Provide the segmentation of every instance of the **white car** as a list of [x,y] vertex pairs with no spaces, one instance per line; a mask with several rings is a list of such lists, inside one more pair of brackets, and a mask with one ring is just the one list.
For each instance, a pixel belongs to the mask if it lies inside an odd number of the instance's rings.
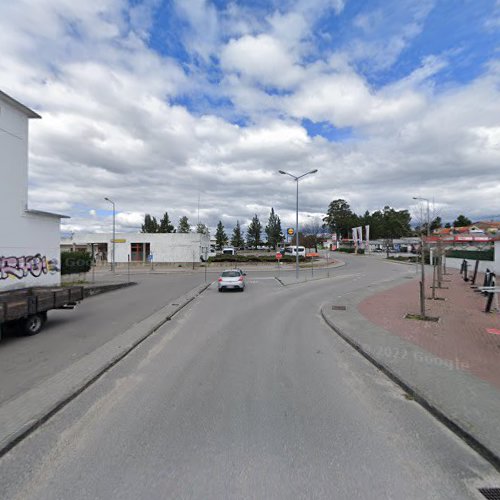
[[231,270],[227,270],[223,271],[218,279],[218,291],[221,292],[227,289],[233,289],[241,291],[244,291],[245,287],[245,279],[246,273],[239,269],[235,269]]

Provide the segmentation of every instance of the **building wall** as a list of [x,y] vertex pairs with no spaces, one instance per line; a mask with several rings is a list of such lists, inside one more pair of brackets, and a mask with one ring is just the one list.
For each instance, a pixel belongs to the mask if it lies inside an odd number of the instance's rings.
[[[13,216],[18,217],[27,206],[28,166],[28,120],[26,116],[15,108],[0,99],[0,164],[2,175],[2,182],[0,182],[0,214],[2,225],[5,220]],[[2,238],[6,231],[2,231]]]
[[[181,263],[200,262],[200,256],[205,254],[205,249],[209,252],[210,242],[210,237],[196,233],[165,233],[161,234],[139,233],[117,233],[115,238],[116,258],[116,263],[126,263],[131,255],[131,243],[149,243],[154,262]],[[72,239],[63,239],[61,245],[65,248],[70,248],[73,242],[76,246],[86,245],[89,252],[92,244],[108,244],[107,261],[112,261],[112,233],[92,234],[75,234]]]
[[0,186],[0,291],[33,286],[59,285],[60,281],[60,270],[59,235],[60,222],[59,218],[32,214],[26,211],[28,174],[28,117],[0,98],[0,171],[2,175]]

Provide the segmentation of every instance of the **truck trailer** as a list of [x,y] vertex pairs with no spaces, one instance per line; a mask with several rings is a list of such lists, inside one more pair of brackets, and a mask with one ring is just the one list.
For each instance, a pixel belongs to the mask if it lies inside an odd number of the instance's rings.
[[23,334],[28,336],[38,334],[42,329],[47,319],[48,311],[56,309],[73,309],[77,303],[84,299],[84,289],[80,286],[74,286],[70,287],[35,287],[5,291],[0,293],[0,340],[5,327],[14,326]]

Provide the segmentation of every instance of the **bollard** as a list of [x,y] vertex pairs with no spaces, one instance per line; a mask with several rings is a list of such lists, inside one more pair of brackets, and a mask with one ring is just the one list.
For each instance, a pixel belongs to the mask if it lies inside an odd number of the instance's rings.
[[466,283],[467,282],[469,281],[468,274],[468,263],[465,259],[463,262],[464,268],[464,275],[463,279]]
[[[490,270],[491,269],[486,269],[485,275],[484,277],[483,286],[486,287],[490,286],[491,274],[492,274]],[[487,294],[487,292],[483,291],[482,294],[486,296]]]
[[[488,294],[485,310],[486,314],[487,313],[491,312],[491,308],[495,294],[495,293],[496,292],[492,291],[491,292],[487,292],[487,296]],[[487,285],[494,287],[496,281],[495,277],[495,273],[491,273],[490,281],[490,285]]]
[[477,276],[479,264],[479,260],[476,260],[475,262],[474,271],[471,283],[473,285],[475,285],[475,283]]
[[463,274],[465,269],[466,264],[466,260],[464,259],[461,264],[460,273],[461,274]]

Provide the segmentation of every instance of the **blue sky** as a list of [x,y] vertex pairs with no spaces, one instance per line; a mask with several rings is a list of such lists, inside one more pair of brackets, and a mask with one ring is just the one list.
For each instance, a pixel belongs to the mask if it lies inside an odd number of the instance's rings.
[[195,221],[199,195],[201,219],[213,228],[219,219],[230,228],[239,220],[244,226],[256,212],[265,220],[272,205],[284,221],[294,219],[293,187],[276,173],[280,168],[296,172],[317,167],[318,175],[304,181],[301,198],[301,218],[320,217],[334,198],[346,198],[356,212],[373,211],[386,205],[410,209],[417,219],[421,211],[412,196],[435,198],[434,213],[449,221],[461,212],[473,218],[500,212],[498,170],[500,163],[500,6],[499,0],[290,0],[286,1],[128,0],[92,0],[76,3],[65,0],[21,0],[0,5],[0,26],[2,90],[39,112],[44,119],[31,123],[30,194],[33,206],[71,214],[64,229],[99,231],[108,229],[110,213],[103,198],[109,196],[117,201],[119,228],[135,230],[146,212],[159,217],[167,209],[174,221],[184,215]]

